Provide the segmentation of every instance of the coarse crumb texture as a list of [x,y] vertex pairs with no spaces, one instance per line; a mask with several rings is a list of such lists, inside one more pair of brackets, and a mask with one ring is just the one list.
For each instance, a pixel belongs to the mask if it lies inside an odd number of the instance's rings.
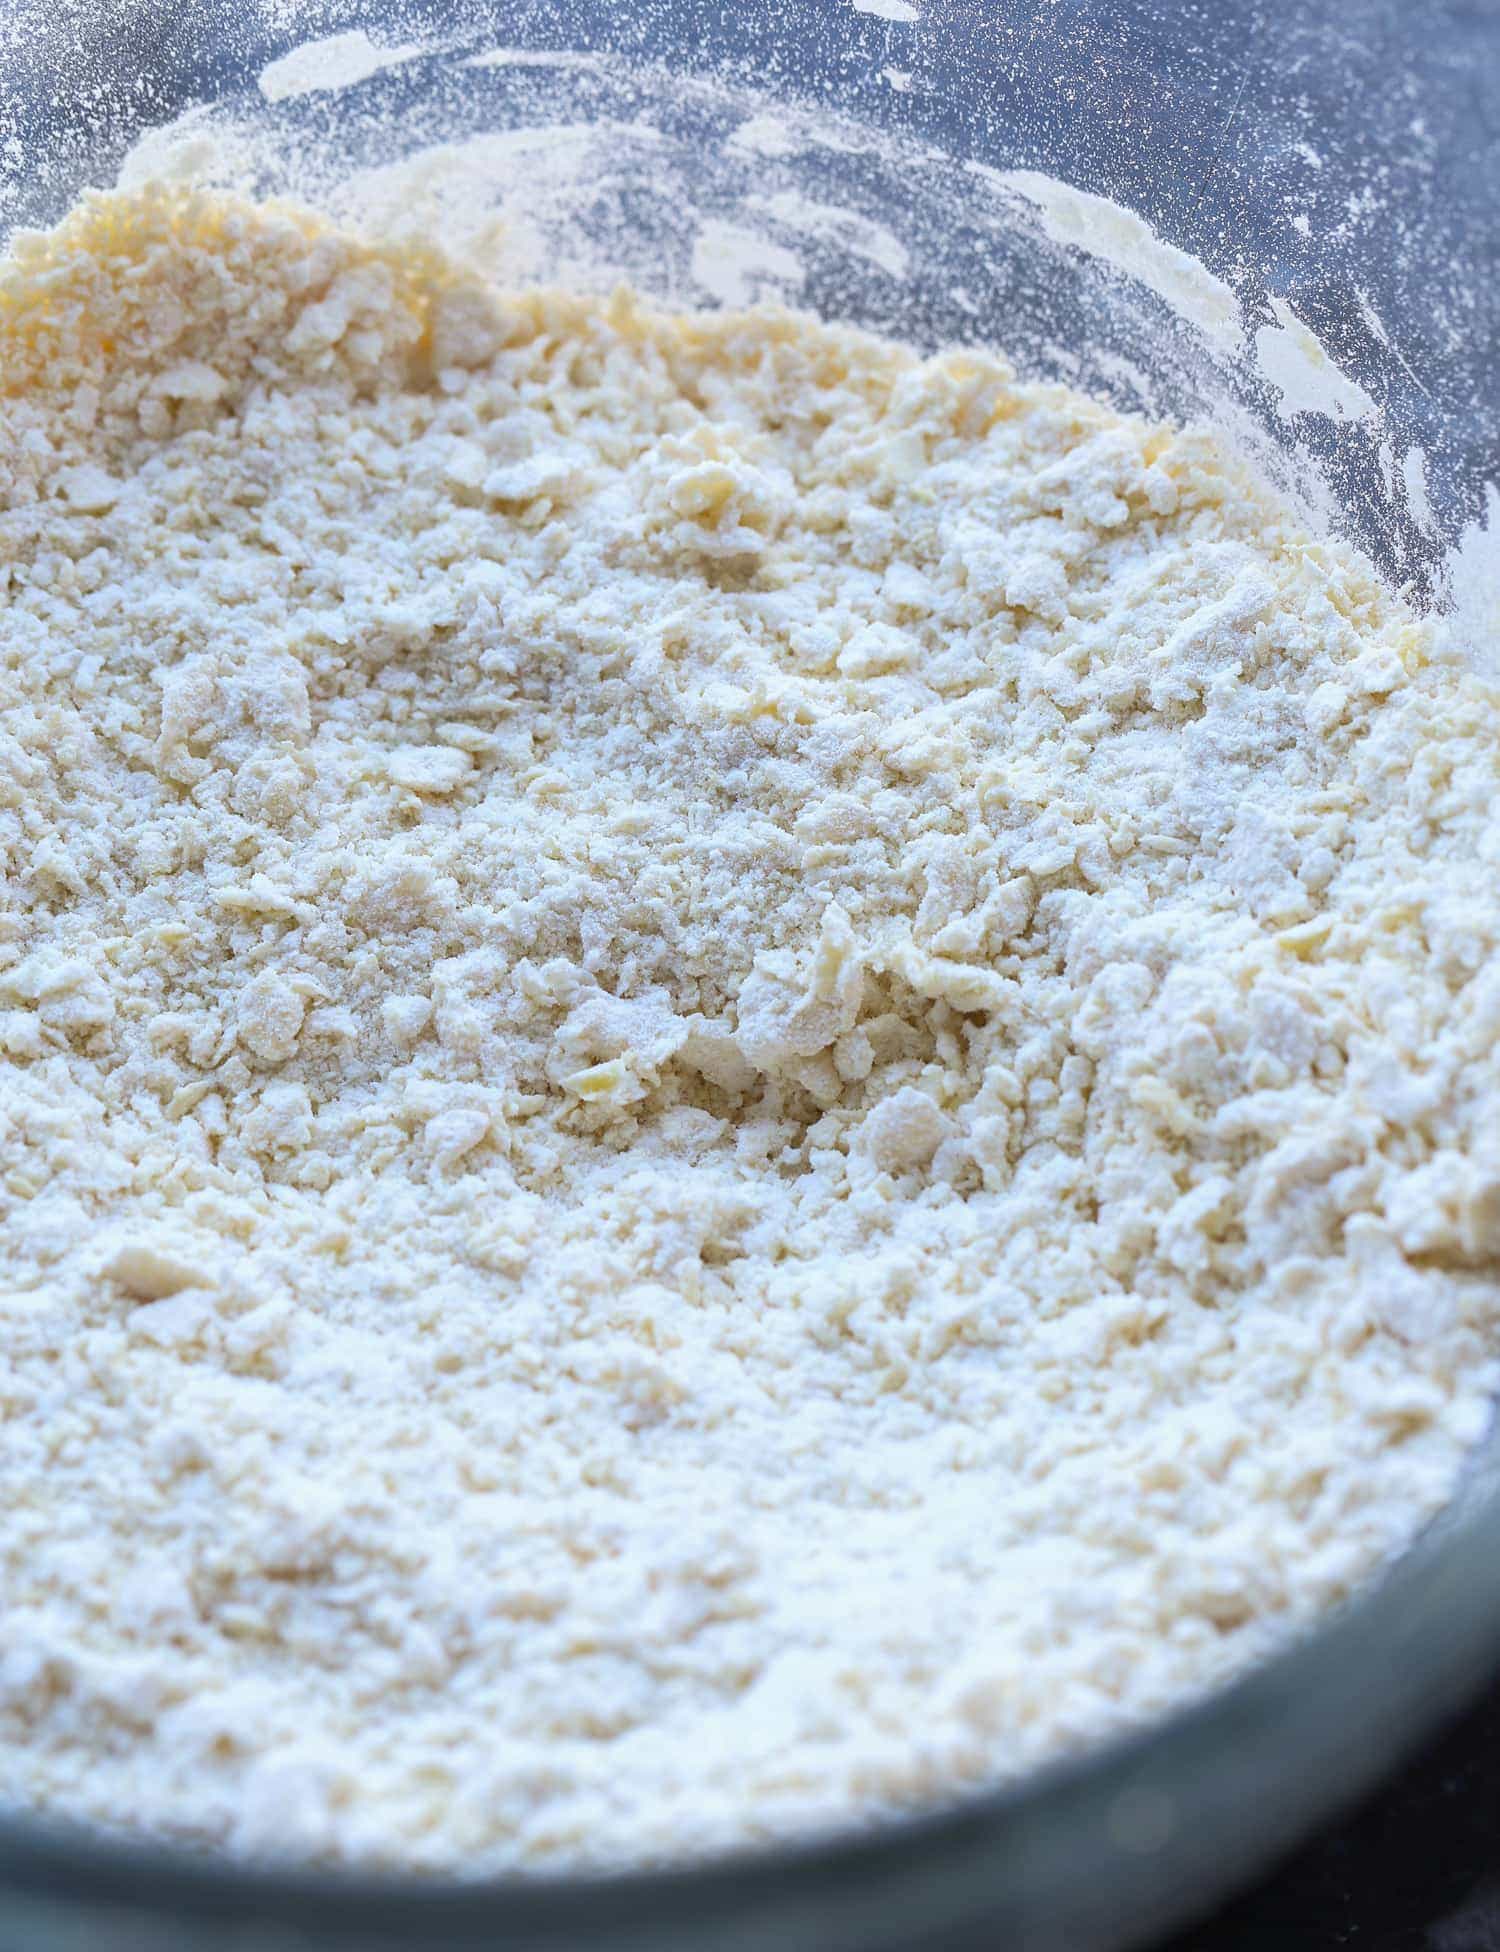
[[282,210],[159,191],[89,200],[57,235],[22,239],[0,277],[0,1045],[0,1484],[0,1797],[241,1852],[463,1869],[655,1860],[923,1804],[1137,1724],[1250,1661],[1347,1592],[1444,1500],[1486,1418],[1500,1315],[1500,768],[1495,689],[1450,661],[1354,557],[1311,540],[1201,433],[1149,426],[969,352],[934,358],[777,311],[685,318],[548,291],[506,296]]

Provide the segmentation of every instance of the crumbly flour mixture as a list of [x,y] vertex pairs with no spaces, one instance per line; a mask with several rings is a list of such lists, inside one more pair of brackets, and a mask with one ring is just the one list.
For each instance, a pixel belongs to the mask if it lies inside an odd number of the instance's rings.
[[0,1798],[244,1852],[472,1869],[653,1860],[922,1804],[1138,1724],[1249,1661],[1346,1593],[1443,1501],[1485,1420],[1500,1332],[1500,764],[1495,689],[1450,661],[1354,558],[1309,539],[1202,434],[1148,426],[967,352],[938,358],[773,311],[686,318],[546,291],[504,296],[282,211],[157,192],[89,201],[57,236],[24,239],[0,278],[0,1181]]

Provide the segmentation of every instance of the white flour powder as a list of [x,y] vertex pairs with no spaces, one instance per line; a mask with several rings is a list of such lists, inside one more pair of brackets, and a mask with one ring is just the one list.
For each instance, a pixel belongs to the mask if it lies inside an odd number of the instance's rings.
[[89,202],[56,238],[26,240],[0,278],[0,1013],[4,1287],[0,1308],[0,1795],[18,1803],[255,1852],[464,1868],[650,1859],[887,1811],[1020,1770],[1156,1713],[1253,1658],[1347,1592],[1443,1500],[1485,1419],[1500,1315],[1500,769],[1495,688],[1447,661],[1356,560],[1308,539],[1201,434],[1148,427],[968,353],[936,359],[775,312],[683,319],[546,292],[504,298],[287,214],[157,192]]

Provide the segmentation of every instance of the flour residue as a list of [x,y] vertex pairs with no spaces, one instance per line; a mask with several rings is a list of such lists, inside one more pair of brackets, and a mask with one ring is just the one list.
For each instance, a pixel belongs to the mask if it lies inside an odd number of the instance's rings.
[[308,42],[263,67],[257,85],[266,102],[275,103],[318,92],[333,91],[357,85],[384,70],[406,62],[425,51],[419,42],[387,47],[377,44],[361,29]]
[[203,187],[232,184],[253,169],[253,148],[233,130],[222,127],[209,107],[196,106],[168,124],[148,131],[132,146],[121,163],[116,181],[121,188],[135,189],[153,181]]
[[1373,417],[1380,411],[1369,393],[1341,370],[1322,343],[1283,297],[1271,294],[1269,301],[1276,323],[1259,328],[1255,335],[1255,352],[1260,371],[1279,396],[1277,411],[1286,419],[1302,413],[1325,415],[1336,420],[1358,421]]
[[732,308],[748,306],[769,298],[788,298],[803,286],[806,274],[801,258],[793,251],[748,228],[714,218],[701,225],[692,253],[692,274],[695,282],[713,301]]
[[788,157],[797,153],[803,146],[797,139],[787,120],[773,113],[750,116],[734,130],[725,145],[728,152],[774,158]]
[[1414,521],[1425,531],[1434,532],[1435,520],[1427,485],[1427,462],[1424,450],[1415,444],[1403,456],[1401,465],[1403,486],[1407,507]]
[[892,23],[909,24],[916,22],[920,19],[919,9],[907,0],[851,0],[854,10]]
[[1021,198],[1036,212],[1047,235],[1056,242],[1083,250],[1145,284],[1224,352],[1238,352],[1243,340],[1241,308],[1236,292],[1197,259],[1158,236],[1138,214],[1116,203],[1033,170],[997,171],[975,163],[973,170],[1004,195]]
[[438,239],[444,248],[499,282],[516,284],[549,274],[582,289],[604,289],[624,273],[615,237],[590,232],[585,220],[589,208],[624,165],[645,173],[644,155],[660,147],[661,138],[648,127],[600,122],[519,127],[424,149],[398,162],[353,173],[328,200],[341,219],[373,234]]
[[890,277],[905,278],[909,265],[909,252],[892,230],[847,208],[820,203],[788,190],[767,196],[753,195],[749,200],[751,207],[793,230],[818,241],[831,244],[867,262]]
[[782,110],[751,113],[729,134],[723,145],[726,156],[758,156],[770,160],[793,157],[809,151],[855,154],[865,152],[880,154],[885,144],[869,129],[862,129],[846,119],[788,105]]
[[[1196,258],[1160,237],[1138,214],[1106,199],[1030,170],[996,171],[971,165],[1001,193],[1022,197],[1038,214],[1046,234],[1056,242],[1084,250],[1153,290],[1185,321],[1197,327],[1223,355],[1240,353],[1245,337],[1241,302],[1232,288]],[[1287,419],[1306,412],[1344,421],[1372,418],[1379,410],[1366,389],[1342,371],[1323,344],[1283,297],[1272,294],[1268,300],[1275,321],[1254,333],[1254,355],[1262,376],[1278,395],[1278,414]]]
[[568,69],[579,70],[597,66],[598,56],[567,50],[534,50],[518,48],[495,48],[466,56],[458,64],[462,69],[478,70],[504,68]]
[[1447,597],[1451,607],[1442,627],[1447,644],[1491,678],[1500,678],[1500,490],[1493,482],[1486,487],[1484,513],[1463,530],[1459,543],[1447,558]]

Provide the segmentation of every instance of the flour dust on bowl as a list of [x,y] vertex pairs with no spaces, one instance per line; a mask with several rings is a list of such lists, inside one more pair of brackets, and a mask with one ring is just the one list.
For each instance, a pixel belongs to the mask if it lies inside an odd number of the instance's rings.
[[[822,18],[749,80],[669,11],[639,25],[539,14],[523,45],[494,18],[275,18],[167,32],[111,95],[111,48],[25,43],[19,71],[73,75],[88,136],[23,92],[0,313],[7,899],[0,965],[5,1225],[4,1872],[21,1930],[105,1912],[187,1945],[248,1905],[299,1944],[480,1936],[893,1945],[968,1931],[1073,1947],[1138,1939],[1223,1886],[1361,1783],[1484,1670],[1500,1607],[1486,1445],[1500,1333],[1494,741],[1480,400],[1451,415],[1476,306],[1454,258],[1426,295],[1449,349],[1428,365],[1398,287],[1350,286],[1359,342],[1269,254],[1229,261],[1128,175],[1124,124],[1150,79],[1194,141],[1187,50],[1139,22],[1112,58],[1122,127],[1047,117],[1044,83],[1099,45],[1049,40],[1008,119],[984,19],[930,25],[902,11]],[[1306,148],[1306,203],[1275,220],[1343,262],[1364,206],[1333,223],[1313,181],[1362,155],[1315,101],[1316,129],[1266,115],[1238,175],[1221,131],[1201,195],[1269,221],[1266,179]],[[1422,255],[1436,167],[1408,111],[1382,140],[1388,214]],[[1248,15],[1241,92],[1276,84]]]

